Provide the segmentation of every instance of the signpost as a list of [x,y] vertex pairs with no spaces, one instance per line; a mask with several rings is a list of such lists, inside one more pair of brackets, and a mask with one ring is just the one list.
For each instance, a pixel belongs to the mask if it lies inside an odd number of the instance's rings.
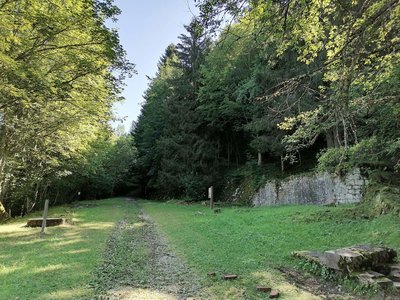
[[208,197],[210,200],[210,209],[213,209],[214,207],[214,199],[213,186],[211,186],[210,188],[209,186],[208,193]]
[[44,235],[45,227],[46,229],[47,216],[48,212],[49,200],[45,200],[44,212],[43,213],[42,227],[41,229],[40,236]]

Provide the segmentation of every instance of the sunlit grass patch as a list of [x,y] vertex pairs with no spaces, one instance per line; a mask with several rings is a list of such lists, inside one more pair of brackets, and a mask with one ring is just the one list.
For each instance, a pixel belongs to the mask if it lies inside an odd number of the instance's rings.
[[[177,250],[200,275],[211,294],[217,299],[262,299],[265,295],[256,292],[256,286],[262,284],[281,289],[286,299],[313,299],[310,294],[300,290],[290,283],[278,269],[283,266],[292,268],[298,266],[298,261],[291,257],[292,252],[298,250],[315,250],[320,251],[358,244],[370,244],[385,245],[400,250],[400,233],[399,229],[400,220],[398,216],[390,214],[368,219],[354,217],[347,211],[355,209],[354,205],[334,207],[312,206],[290,206],[251,208],[222,208],[222,213],[216,214],[206,207],[199,205],[186,206],[169,203],[142,201],[141,206],[159,225],[160,230],[168,237]],[[225,281],[220,278],[226,273],[239,274],[238,280]],[[217,276],[207,276],[207,272],[216,272]]]
[[[55,216],[63,214],[67,211],[74,219],[73,225],[65,225],[47,228],[44,238],[39,237],[40,228],[29,228],[24,226],[28,217],[15,220],[0,226],[0,299],[44,299],[69,299],[92,298],[93,291],[88,284],[91,278],[91,272],[100,261],[106,240],[114,226],[115,222],[121,219],[128,213],[135,214],[136,211],[132,203],[121,199],[113,199],[93,202],[87,201],[81,203],[95,203],[97,206],[77,209],[66,206],[51,208],[49,215]],[[39,211],[32,216],[41,216]]]

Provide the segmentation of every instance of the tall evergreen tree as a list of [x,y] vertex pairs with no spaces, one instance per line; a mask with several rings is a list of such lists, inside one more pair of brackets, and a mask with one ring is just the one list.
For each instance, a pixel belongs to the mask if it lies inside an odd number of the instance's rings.
[[205,162],[207,155],[205,151],[204,142],[198,132],[199,122],[199,117],[196,110],[197,104],[197,97],[200,85],[200,67],[204,60],[205,56],[209,49],[210,42],[197,20],[193,20],[190,25],[186,26],[187,34],[179,36],[180,42],[177,46],[177,51],[179,59],[179,63],[177,67],[182,71],[182,75],[171,82],[174,91],[172,95],[167,98],[165,108],[165,122],[164,133],[159,142],[161,153],[161,163],[159,183],[161,187],[171,195],[184,195],[194,198],[203,198],[210,179],[208,175],[211,173],[207,168]]

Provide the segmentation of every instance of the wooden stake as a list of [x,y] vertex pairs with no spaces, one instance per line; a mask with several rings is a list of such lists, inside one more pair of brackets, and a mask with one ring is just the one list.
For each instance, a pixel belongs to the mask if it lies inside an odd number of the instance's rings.
[[213,209],[214,207],[214,197],[213,190],[213,186],[211,186],[210,188],[209,186],[208,195],[209,193],[210,203],[210,209]]
[[262,153],[260,152],[258,152],[258,160],[257,165],[260,166],[262,165]]
[[47,216],[48,212],[49,200],[45,200],[45,203],[43,215],[42,226],[40,234],[40,236],[44,235],[44,233],[46,226]]

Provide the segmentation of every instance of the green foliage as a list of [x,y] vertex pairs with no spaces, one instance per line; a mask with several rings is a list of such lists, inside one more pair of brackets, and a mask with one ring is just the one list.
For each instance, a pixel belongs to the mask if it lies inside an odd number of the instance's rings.
[[133,170],[137,175],[137,180],[141,186],[144,194],[157,194],[161,197],[182,196],[192,199],[200,200],[205,198],[206,189],[210,184],[212,175],[207,169],[215,159],[214,152],[214,145],[206,140],[199,129],[199,120],[196,99],[200,84],[199,78],[200,66],[209,47],[209,41],[195,19],[190,25],[186,26],[187,35],[180,35],[180,43],[176,46],[170,45],[161,59],[156,76],[151,82],[145,96],[146,101],[142,109],[142,113],[132,133],[135,138],[135,144],[138,150],[137,164]]
[[343,171],[349,170],[355,166],[372,169],[376,169],[389,170],[393,171],[398,166],[393,162],[393,157],[388,149],[393,148],[396,153],[396,143],[389,145],[390,141],[381,138],[383,137],[371,136],[373,137],[365,138],[358,143],[348,148],[333,148],[327,149],[321,153],[318,159],[318,168],[321,172],[325,170],[339,173]]
[[326,281],[334,282],[334,283],[342,285],[346,290],[351,291],[357,294],[367,296],[371,299],[376,298],[380,291],[378,286],[374,286],[362,285],[358,282],[356,278],[349,276],[344,277],[337,273],[321,265],[314,262],[309,262],[305,261],[299,263],[299,267],[303,270],[315,275],[321,278]]
[[[400,162],[400,112],[398,100],[400,81],[400,60],[398,44],[400,11],[398,2],[391,0],[368,1],[362,0],[346,4],[329,0],[312,0],[307,2],[296,0],[272,2],[268,1],[236,0],[222,1],[198,0],[201,20],[194,21],[186,28],[189,34],[180,36],[182,42],[177,46],[176,63],[167,67],[182,73],[172,78],[162,78],[158,75],[150,84],[148,93],[157,92],[157,105],[148,98],[137,127],[150,129],[151,141],[141,151],[138,143],[139,159],[146,161],[146,172],[138,180],[143,189],[167,196],[183,196],[196,198],[207,189],[207,184],[220,188],[223,176],[233,168],[239,168],[258,159],[260,164],[267,162],[279,163],[283,157],[290,169],[303,163],[303,158],[325,148],[319,158],[319,170],[343,172],[355,166],[377,169],[387,168],[398,173]],[[224,24],[211,46],[208,39],[203,39],[204,29],[214,30]],[[155,82],[161,82],[170,88],[165,90],[156,88]],[[160,69],[166,68],[164,55]],[[256,167],[253,174],[265,169]],[[199,192],[193,193],[195,185]]]
[[[373,174],[371,177],[371,180],[375,180],[369,186],[367,190],[364,202],[370,212],[371,211],[374,215],[380,215],[390,213],[396,214],[400,216],[400,200],[399,202],[400,190],[394,186],[386,186],[381,183],[375,179],[377,174]],[[388,181],[383,182],[387,185]],[[388,174],[388,175],[392,176],[392,174]],[[395,183],[398,185],[398,182]]]
[[[259,151],[263,149],[277,153],[281,152],[280,143],[285,147],[288,160],[295,161],[299,151],[309,147],[322,137],[326,139],[328,147],[343,148],[347,150],[330,150],[320,158],[320,169],[328,168],[334,169],[339,162],[345,169],[355,165],[367,165],[371,167],[388,167],[398,171],[399,161],[398,141],[399,125],[398,103],[399,85],[399,50],[398,46],[400,7],[397,1],[383,0],[371,2],[362,0],[345,4],[335,1],[303,1],[265,2],[241,0],[235,1],[216,1],[200,0],[198,4],[204,24],[214,30],[228,14],[238,23],[229,28],[239,38],[252,37],[245,47],[252,50],[252,42],[262,50],[258,51],[259,58],[251,80],[243,84],[239,95],[246,97],[259,89],[258,100],[266,99],[267,104],[255,106],[254,119],[244,126],[256,136],[249,144]],[[247,26],[247,35],[240,35],[233,30],[241,26]],[[285,102],[292,108],[279,116],[276,112],[282,109]],[[290,99],[306,98],[300,104]],[[287,135],[282,139],[283,132],[276,129],[276,124]],[[274,79],[268,83],[269,75]],[[260,79],[266,83],[259,84]]]
[[321,265],[314,262],[306,261],[302,261],[299,263],[299,267],[306,271],[310,273],[318,276],[328,281],[338,281],[341,277],[337,274],[336,274],[331,270],[326,267]]
[[7,211],[11,210],[13,215],[28,212],[47,198],[56,201],[67,201],[80,187],[71,174],[73,168],[82,163],[81,157],[89,152],[96,135],[112,131],[105,124],[112,118],[111,109],[113,103],[118,101],[123,77],[132,73],[133,67],[126,59],[115,31],[109,29],[103,24],[107,18],[114,18],[120,12],[109,0],[83,1],[71,0],[27,1],[2,1],[0,5],[0,140],[0,198]]

